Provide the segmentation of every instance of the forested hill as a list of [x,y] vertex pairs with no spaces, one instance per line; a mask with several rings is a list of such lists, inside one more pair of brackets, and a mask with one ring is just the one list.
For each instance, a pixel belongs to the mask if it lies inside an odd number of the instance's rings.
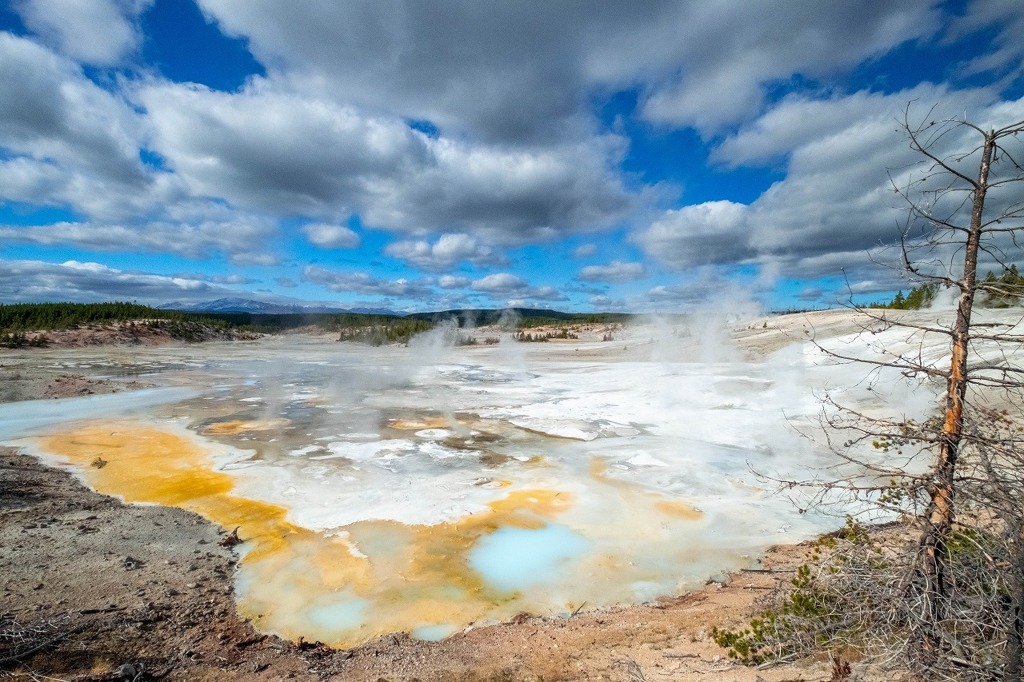
[[[0,345],[18,347],[28,345],[46,345],[55,339],[55,333],[80,328],[129,327],[129,341],[154,330],[178,340],[199,341],[215,338],[237,338],[256,333],[277,333],[309,328],[340,334],[339,339],[378,343],[401,343],[443,321],[453,320],[463,327],[502,325],[512,328],[529,328],[541,325],[574,323],[583,324],[625,322],[629,316],[622,314],[575,314],[543,309],[518,308],[505,310],[481,309],[461,309],[400,315],[349,313],[266,314],[247,312],[200,312],[163,309],[125,302],[106,303],[66,303],[0,304]],[[97,337],[96,343],[105,343]]]
[[464,327],[499,325],[518,328],[561,323],[597,324],[627,321],[631,316],[619,313],[569,313],[546,309],[511,308],[509,309],[456,309],[434,312],[412,313],[405,317],[412,319],[428,320],[435,322],[451,319]]
[[430,323],[419,320],[408,320],[399,316],[347,313],[276,314],[191,312],[156,308],[125,302],[107,303],[49,303],[0,305],[0,338],[6,341],[6,345],[25,345],[25,334],[69,330],[77,328],[132,324],[162,330],[174,338],[195,342],[211,336],[234,336],[254,333],[275,333],[310,327],[334,332],[355,328],[400,328],[405,335],[430,329]]
[[159,309],[132,303],[115,302],[111,303],[49,303],[0,305],[0,346],[13,347],[59,345],[97,345],[156,342],[160,338],[191,342],[219,339],[252,339],[257,333],[279,333],[299,329],[311,328],[340,334],[342,340],[371,341],[375,343],[406,342],[412,335],[431,329],[431,321],[391,315],[348,313],[262,314],[239,312],[196,312]]
[[219,339],[252,338],[253,334],[238,328],[229,321],[212,316],[190,314],[177,311],[160,310],[132,303],[114,302],[110,303],[52,303],[0,305],[0,346],[11,347],[61,345],[100,345],[130,343],[154,343],[160,338],[192,342]]
[[[1021,305],[1024,301],[1024,276],[1019,273],[1016,265],[1012,265],[999,276],[989,270],[984,278],[978,280],[978,288],[981,293],[977,303],[983,307],[1003,308]],[[870,307],[913,310],[929,307],[940,291],[938,283],[928,283],[913,288],[906,295],[900,290],[891,302],[874,304]]]
[[107,303],[44,303],[0,305],[0,331],[9,332],[70,329],[78,326],[124,322],[167,321],[192,321],[219,327],[240,328],[268,333],[312,326],[330,330],[351,326],[385,324],[404,319],[400,316],[350,313],[264,314],[241,312],[197,312],[162,309],[126,302]]
[[0,331],[8,332],[70,329],[81,325],[113,322],[147,320],[176,320],[193,319],[197,317],[176,311],[160,310],[137,304],[122,302],[107,303],[44,303],[0,305]]

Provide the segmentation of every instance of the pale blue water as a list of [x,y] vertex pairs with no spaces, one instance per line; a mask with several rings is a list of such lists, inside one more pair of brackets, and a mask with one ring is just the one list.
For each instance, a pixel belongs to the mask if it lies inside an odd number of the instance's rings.
[[566,570],[566,564],[589,549],[593,543],[563,525],[549,524],[539,529],[526,529],[511,527],[503,527],[483,538],[471,552],[469,560],[470,565],[490,587],[507,592],[521,591],[539,583],[551,581]]
[[179,387],[145,389],[122,393],[106,394],[72,398],[28,401],[0,404],[0,440],[17,438],[52,425],[99,417],[109,418],[114,415],[147,414],[156,406],[184,401],[200,394],[197,390]]

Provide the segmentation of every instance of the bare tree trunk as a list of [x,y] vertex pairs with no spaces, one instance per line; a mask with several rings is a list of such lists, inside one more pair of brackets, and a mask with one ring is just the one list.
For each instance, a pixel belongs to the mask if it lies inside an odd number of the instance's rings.
[[951,363],[947,386],[943,429],[931,488],[926,527],[920,540],[924,598],[922,618],[923,652],[927,658],[937,655],[936,626],[943,616],[942,604],[945,591],[946,541],[952,529],[954,513],[955,474],[963,432],[963,413],[967,382],[967,365],[972,311],[977,287],[977,263],[983,225],[984,204],[987,191],[989,170],[997,137],[991,132],[986,134],[977,179],[974,183],[971,220],[965,245],[963,277],[958,284],[960,289],[956,320],[952,330]]
[[1015,532],[1008,533],[1010,552],[1009,586],[1010,600],[1003,674],[1003,682],[1021,682],[1024,671],[1024,524],[1018,518],[1015,523]]

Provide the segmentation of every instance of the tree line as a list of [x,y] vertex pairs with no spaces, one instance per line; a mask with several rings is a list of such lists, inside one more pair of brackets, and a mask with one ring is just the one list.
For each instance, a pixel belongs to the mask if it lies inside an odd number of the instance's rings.
[[83,325],[150,319],[177,320],[194,319],[197,317],[176,311],[161,310],[133,303],[121,302],[107,303],[44,303],[0,304],[0,331],[9,333],[31,331],[71,329]]
[[52,302],[37,303],[0,304],[0,345],[7,347],[44,346],[47,342],[45,336],[28,337],[26,333],[64,330],[86,326],[125,323],[136,323],[166,331],[176,338],[187,341],[198,341],[209,335],[203,329],[273,334],[308,328],[339,334],[339,340],[377,345],[407,342],[412,336],[433,329],[433,322],[428,319],[388,315],[353,313],[288,314],[222,313],[203,313],[160,309],[128,302],[84,303]]
[[[982,296],[978,303],[984,307],[995,308],[1004,308],[1020,305],[1024,296],[1024,276],[1019,273],[1016,264],[1010,264],[998,277],[991,269],[982,280],[978,282],[978,291]],[[927,282],[912,288],[906,296],[900,290],[890,302],[873,304],[868,307],[908,310],[916,310],[930,307],[941,289],[937,282]]]

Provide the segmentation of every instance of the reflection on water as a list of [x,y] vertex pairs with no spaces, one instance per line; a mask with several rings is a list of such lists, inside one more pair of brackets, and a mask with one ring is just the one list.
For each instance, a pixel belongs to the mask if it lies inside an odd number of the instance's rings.
[[711,575],[738,567],[769,544],[802,538],[833,522],[796,513],[786,499],[769,496],[751,469],[790,475],[821,463],[826,455],[787,426],[787,419],[809,419],[819,408],[808,387],[818,381],[816,364],[798,352],[772,364],[578,360],[573,346],[553,344],[543,349],[372,348],[287,337],[252,346],[188,349],[202,355],[157,376],[158,382],[179,388],[0,408],[0,439],[37,433],[17,442],[44,457],[70,465],[96,490],[128,500],[189,508],[244,538],[237,582],[239,611],[267,631],[345,646],[396,630],[433,640],[468,626],[511,618],[521,612],[565,614],[579,607],[643,601],[695,586]]

